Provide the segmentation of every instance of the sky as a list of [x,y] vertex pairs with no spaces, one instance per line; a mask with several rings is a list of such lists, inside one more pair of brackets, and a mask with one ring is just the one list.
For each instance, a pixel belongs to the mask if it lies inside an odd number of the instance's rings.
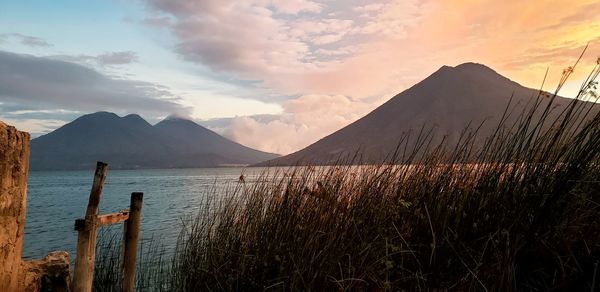
[[137,113],[153,124],[172,115],[191,119],[237,142],[260,150],[282,154],[294,152],[353,122],[445,65],[453,66],[466,62],[482,63],[511,79],[529,87],[540,88],[547,72],[544,90],[553,90],[563,70],[574,63],[588,43],[588,50],[560,95],[574,96],[585,76],[600,54],[600,1],[561,1],[405,0],[401,1],[333,0],[105,0],[0,1],[0,119],[36,136],[49,132],[86,113],[109,111],[122,115]]

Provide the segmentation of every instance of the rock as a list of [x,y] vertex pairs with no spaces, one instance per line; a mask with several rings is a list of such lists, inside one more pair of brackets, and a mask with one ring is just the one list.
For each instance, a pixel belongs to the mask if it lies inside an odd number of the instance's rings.
[[28,133],[18,131],[13,127],[0,122],[0,264],[0,291],[19,291],[18,285],[20,277],[20,273],[23,236],[25,221],[26,197],[27,179],[29,156],[29,143],[30,137]]
[[52,252],[42,259],[25,262],[21,259],[25,220],[28,167],[29,163],[29,145],[30,137],[28,133],[22,132],[0,121],[0,292],[18,292],[56,291],[60,292],[69,291],[70,274],[69,263],[69,254],[65,252]]
[[24,280],[22,285],[23,291],[30,292],[44,291],[51,292],[64,292],[69,291],[70,275],[70,267],[69,254],[64,251],[58,251],[56,252],[52,252],[42,259],[25,262],[23,264],[23,270]]

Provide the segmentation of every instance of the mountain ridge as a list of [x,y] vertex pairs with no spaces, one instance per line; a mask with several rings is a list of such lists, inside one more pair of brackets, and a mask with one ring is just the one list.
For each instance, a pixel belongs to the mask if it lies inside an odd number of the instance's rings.
[[[111,168],[120,169],[217,167],[232,165],[247,165],[274,158],[279,155],[259,151],[229,140],[206,128],[190,120],[180,118],[176,119],[166,119],[154,125],[149,123],[137,114],[130,114],[120,117],[113,113],[103,111],[84,115],[54,131],[31,140],[31,153],[30,164],[32,170],[54,170],[85,169],[92,167],[98,159],[110,164]],[[165,123],[170,124],[169,129],[164,129]]]
[[[340,159],[349,159],[358,155],[362,163],[380,163],[396,149],[403,134],[413,133],[413,139],[420,129],[433,129],[436,136],[436,142],[443,138],[452,146],[458,141],[460,133],[468,126],[474,127],[481,125],[480,136],[485,137],[494,131],[512,96],[511,111],[519,113],[541,90],[527,88],[495,71],[491,68],[479,63],[468,62],[455,66],[443,66],[424,79],[393,97],[363,117],[341,129],[296,152],[255,165],[258,166],[272,166],[318,164],[326,165],[338,163]],[[556,113],[568,104],[571,99],[558,97]],[[542,99],[542,106],[549,101]],[[482,143],[483,137],[477,140]]]

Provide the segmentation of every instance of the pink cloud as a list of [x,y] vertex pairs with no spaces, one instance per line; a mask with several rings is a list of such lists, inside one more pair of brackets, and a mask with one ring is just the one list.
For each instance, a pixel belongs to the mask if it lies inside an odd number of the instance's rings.
[[222,131],[224,135],[243,144],[260,150],[283,154],[287,154],[307,146],[313,142],[324,137],[338,129],[347,125],[369,112],[382,103],[382,99],[367,101],[357,101],[341,95],[306,95],[283,103],[284,113],[276,119],[262,120],[251,117],[235,117],[228,128]]
[[317,13],[321,11],[322,5],[316,2],[305,0],[270,0],[271,4],[275,7],[278,12],[288,14],[297,14],[301,12],[310,12]]
[[[597,17],[600,7],[593,1],[552,0],[542,3],[535,1],[480,1],[470,0],[448,1],[360,1],[353,3],[342,1],[271,1],[267,0],[229,1],[182,1],[150,0],[151,5],[156,10],[172,17],[171,31],[177,37],[176,52],[185,59],[239,79],[258,81],[255,90],[269,94],[257,96],[300,96],[282,104],[286,111],[279,120],[265,122],[256,121],[251,118],[237,118],[228,132],[238,141],[263,150],[285,153],[307,145],[360,117],[381,102],[368,102],[373,99],[382,100],[407,88],[443,65],[455,65],[470,61],[480,62],[527,86],[538,87],[548,66],[552,69],[547,83],[552,84],[560,75],[560,71],[576,59],[581,48],[589,41],[600,38],[600,21]],[[590,47],[590,52],[599,52],[597,42]],[[577,74],[586,71],[584,66]]]

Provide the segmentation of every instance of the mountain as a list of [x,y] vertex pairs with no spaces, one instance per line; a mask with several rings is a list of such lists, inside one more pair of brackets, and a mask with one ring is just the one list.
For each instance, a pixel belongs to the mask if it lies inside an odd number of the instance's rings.
[[99,112],[82,116],[54,131],[31,141],[31,149],[30,166],[32,170],[92,169],[97,161],[105,161],[114,169],[214,167],[232,165],[244,165],[256,163],[277,157],[278,155],[255,150],[229,140],[189,120],[169,118],[153,126],[138,115],[132,114],[122,117],[106,112]]
[[[342,158],[350,158],[358,152],[362,162],[371,163],[380,162],[395,150],[403,133],[411,133],[413,143],[420,129],[433,129],[437,142],[444,136],[451,146],[459,140],[460,134],[466,127],[475,128],[484,122],[478,133],[480,143],[495,130],[503,113],[513,95],[510,109],[513,113],[509,119],[508,125],[538,96],[539,90],[526,88],[481,64],[473,63],[466,63],[454,67],[444,66],[425,79],[394,97],[362,118],[297,152],[259,164],[264,165],[331,164]],[[571,99],[557,97],[555,114],[568,105]],[[543,98],[542,107],[549,102],[550,98]]]
[[178,118],[170,118],[162,121],[154,126],[162,135],[170,137],[174,141],[178,141],[172,145],[178,153],[183,153],[180,157],[185,160],[179,162],[180,165],[200,165],[204,160],[203,155],[207,158],[214,159],[214,163],[219,165],[236,164],[252,164],[258,161],[264,161],[279,156],[274,154],[258,151],[253,149],[231,141],[206,128],[199,125],[192,121]]

